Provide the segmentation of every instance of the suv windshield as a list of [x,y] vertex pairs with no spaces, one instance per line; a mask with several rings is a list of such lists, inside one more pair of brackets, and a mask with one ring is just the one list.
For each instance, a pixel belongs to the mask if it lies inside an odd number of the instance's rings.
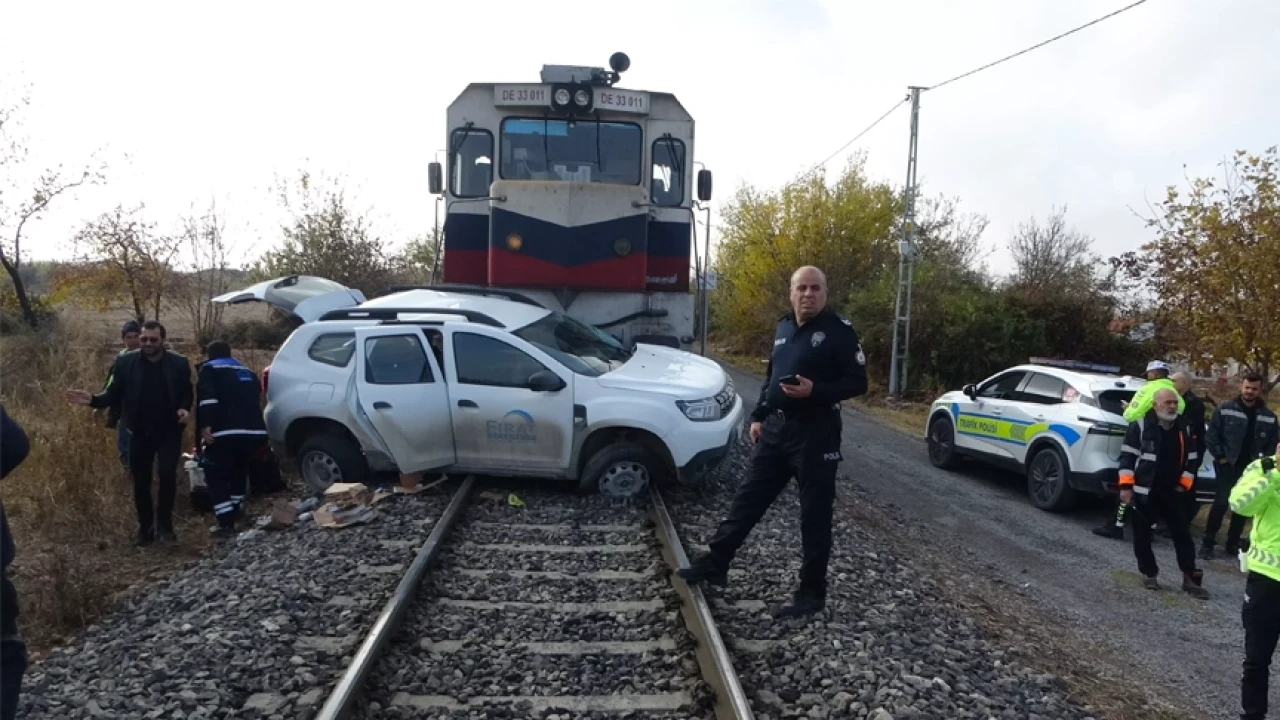
[[575,373],[592,377],[597,377],[618,368],[630,358],[630,353],[613,337],[596,328],[558,312],[553,312],[539,320],[512,333],[518,337],[534,345],[559,361]]

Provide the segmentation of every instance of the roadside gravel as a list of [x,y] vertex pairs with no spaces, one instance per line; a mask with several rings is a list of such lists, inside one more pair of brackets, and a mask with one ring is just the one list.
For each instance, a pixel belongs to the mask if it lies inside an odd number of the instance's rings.
[[225,544],[188,569],[138,596],[103,622],[88,629],[74,645],[57,650],[27,672],[18,716],[28,719],[131,718],[309,718],[335,682],[446,503],[453,488],[443,487],[414,496],[395,496],[377,505],[379,516],[369,524],[336,530],[320,529],[310,518],[280,532],[256,531]]
[[[1026,718],[1041,720],[1093,717],[1092,712],[1064,698],[1065,680],[1024,666],[987,639],[973,620],[964,616],[908,558],[899,557],[880,539],[837,512],[827,608],[815,617],[775,621],[765,609],[786,600],[793,590],[801,554],[798,497],[792,482],[758,525],[735,561],[727,588],[708,587],[720,629],[735,650],[735,664],[759,718],[846,717],[880,720],[912,718]],[[668,491],[667,498],[688,550],[698,554],[724,514],[743,473],[749,447],[746,441],[707,484]]]

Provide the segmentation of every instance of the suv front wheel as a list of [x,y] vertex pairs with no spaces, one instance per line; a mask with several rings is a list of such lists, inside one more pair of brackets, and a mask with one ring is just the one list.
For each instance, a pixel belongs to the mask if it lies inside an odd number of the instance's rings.
[[334,483],[362,482],[367,474],[367,465],[361,451],[349,439],[333,434],[318,434],[307,438],[300,446],[297,457],[298,470],[308,489],[320,497]]
[[596,492],[612,497],[630,497],[644,492],[649,484],[658,481],[663,470],[662,461],[653,452],[638,444],[627,442],[622,442],[605,446],[587,461],[580,478],[580,490],[587,493]]

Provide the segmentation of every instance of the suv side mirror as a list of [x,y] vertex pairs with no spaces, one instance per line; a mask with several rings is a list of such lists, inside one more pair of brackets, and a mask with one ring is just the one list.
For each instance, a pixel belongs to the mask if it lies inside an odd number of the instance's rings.
[[527,385],[528,389],[538,392],[555,392],[564,389],[567,385],[561,377],[551,371],[543,370],[533,374],[528,380]]
[[971,384],[968,384],[963,387],[962,392],[966,395],[972,400],[976,400],[977,394],[977,389],[975,385]]
[[439,195],[443,193],[443,189],[442,168],[440,163],[432,161],[428,166],[429,192],[434,195]]
[[698,200],[702,202],[709,202],[712,196],[712,175],[711,171],[704,168],[697,173],[697,192]]

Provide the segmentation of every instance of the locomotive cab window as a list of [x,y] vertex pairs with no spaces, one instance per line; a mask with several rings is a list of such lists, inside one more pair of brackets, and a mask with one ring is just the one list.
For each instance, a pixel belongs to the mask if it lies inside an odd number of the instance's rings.
[[578,182],[630,185],[640,185],[642,178],[643,133],[639,125],[621,122],[573,121],[550,119],[507,118],[502,121],[500,136],[500,174],[503,179]]
[[686,153],[684,142],[670,137],[661,137],[654,141],[652,148],[652,168],[650,196],[652,204],[669,207],[678,207],[684,203]]
[[492,179],[493,136],[488,130],[471,129],[455,129],[450,136],[449,175],[449,189],[454,196],[460,198],[476,198],[488,196]]

